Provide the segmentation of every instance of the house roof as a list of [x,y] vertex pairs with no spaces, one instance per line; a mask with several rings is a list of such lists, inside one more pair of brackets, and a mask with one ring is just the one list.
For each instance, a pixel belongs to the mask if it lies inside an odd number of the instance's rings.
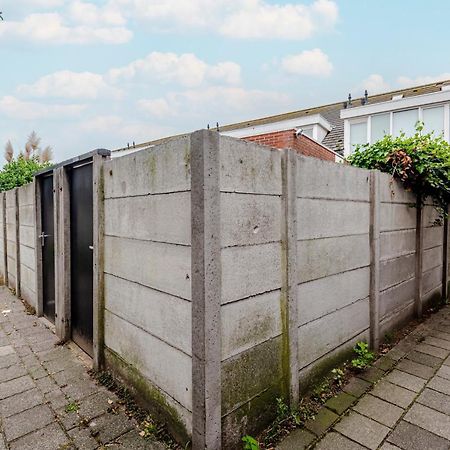
[[[343,151],[344,128],[344,121],[340,117],[340,111],[348,106],[346,101],[342,101],[333,103],[266,117],[220,126],[220,132],[227,132],[235,130],[239,130],[286,120],[290,120],[320,114],[332,125],[332,129],[323,140],[322,144],[337,152]],[[445,80],[424,85],[390,91],[382,94],[372,95],[368,97],[368,104],[380,103],[392,100],[393,96],[400,95],[404,98],[433,93],[441,90],[442,86],[450,84],[450,80]],[[141,149],[146,147],[164,142],[169,138],[165,138],[139,144],[129,149],[125,147],[114,151]],[[363,97],[351,99],[353,107],[362,105]]]
[[[318,114],[322,115],[332,126],[332,130],[327,134],[322,143],[326,146],[338,152],[343,150],[344,126],[344,122],[340,117],[340,111],[348,106],[346,101],[343,101],[335,103],[329,104],[266,117],[232,124],[220,127],[220,131],[225,132],[240,129],[251,128],[259,125],[263,125],[286,120],[290,120]],[[441,90],[442,86],[450,83],[450,80],[409,88],[396,90],[380,94],[374,95],[368,97],[368,104],[380,103],[392,100],[392,97],[396,95],[403,95],[404,98],[437,92]],[[363,98],[354,98],[352,101],[352,106],[361,106]]]

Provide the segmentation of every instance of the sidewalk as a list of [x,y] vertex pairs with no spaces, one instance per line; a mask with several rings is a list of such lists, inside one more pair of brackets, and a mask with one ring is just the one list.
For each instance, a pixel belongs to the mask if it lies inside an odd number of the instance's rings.
[[305,429],[293,431],[279,446],[279,450],[299,450],[309,448],[320,450],[362,450],[366,449],[395,450],[446,450],[450,448],[450,308],[446,307],[420,325],[408,336],[375,363],[374,367],[352,379],[341,394],[329,400],[321,410],[315,419],[305,424]]
[[161,444],[147,441],[140,436],[136,421],[127,416],[116,395],[96,383],[87,372],[86,358],[82,352],[62,346],[55,346],[58,338],[35,316],[29,315],[25,312],[23,304],[3,286],[0,290],[0,412],[1,424],[0,449],[23,450],[33,449],[46,450],[80,449],[84,450],[99,449],[142,449],[159,450],[166,448]]

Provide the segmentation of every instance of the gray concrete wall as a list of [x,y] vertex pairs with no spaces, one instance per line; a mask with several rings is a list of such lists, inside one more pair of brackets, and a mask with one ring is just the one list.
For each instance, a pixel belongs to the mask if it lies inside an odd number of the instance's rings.
[[225,445],[237,443],[245,430],[242,418],[251,409],[253,414],[248,416],[247,431],[252,432],[270,419],[273,405],[271,399],[282,394],[282,356],[283,352],[282,325],[282,247],[281,238],[283,215],[282,190],[282,152],[231,138],[220,137],[220,222],[222,273],[221,317],[222,399],[222,432],[226,439]]
[[423,209],[423,253],[422,274],[423,278],[422,283],[422,300],[424,304],[439,300],[442,292],[443,251],[443,241],[444,233],[443,226],[438,220],[438,213],[430,201],[427,201]]
[[416,219],[417,211],[415,207],[416,200],[413,194],[404,190],[400,182],[394,181],[389,174],[380,174],[380,299],[380,337],[383,338],[384,334],[414,315],[415,284],[416,240]]
[[18,188],[19,222],[19,238],[20,244],[19,248],[20,256],[20,283],[21,296],[27,303],[36,308],[37,304],[36,289],[36,265],[35,242],[35,201],[34,182]]
[[184,137],[159,146],[105,162],[104,166],[105,256],[105,339],[107,361],[113,369],[118,367],[117,359],[121,360],[124,376],[137,386],[143,382],[147,385],[146,391],[141,393],[154,400],[173,420],[181,423],[190,435],[192,419],[191,302],[190,159],[190,137]]
[[6,227],[7,244],[6,246],[7,254],[8,286],[12,289],[17,289],[17,237],[16,228],[17,224],[16,217],[16,190],[12,189],[5,193],[6,199],[5,205]]
[[297,173],[297,238],[298,282],[297,291],[298,313],[298,350],[299,376],[302,383],[309,384],[310,378],[326,369],[329,361],[333,361],[352,347],[356,341],[369,339],[369,314],[370,250],[369,240],[370,208],[369,202],[370,194],[369,171],[306,157],[298,156]]
[[6,257],[7,259],[6,252],[6,229],[4,204],[5,198],[5,193],[1,192],[0,195],[0,284],[5,284],[6,280]]

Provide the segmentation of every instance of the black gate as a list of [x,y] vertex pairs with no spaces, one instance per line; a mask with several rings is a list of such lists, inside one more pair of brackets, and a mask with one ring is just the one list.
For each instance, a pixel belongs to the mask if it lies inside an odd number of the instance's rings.
[[55,265],[54,242],[54,206],[53,183],[53,175],[48,175],[41,178],[41,204],[42,218],[40,240],[40,244],[42,247],[42,276],[43,282],[42,286],[43,304],[43,313],[45,317],[53,323],[55,322]]
[[87,353],[92,356],[93,352],[93,192],[92,161],[68,168],[70,179],[70,217],[71,263],[71,318],[72,340]]

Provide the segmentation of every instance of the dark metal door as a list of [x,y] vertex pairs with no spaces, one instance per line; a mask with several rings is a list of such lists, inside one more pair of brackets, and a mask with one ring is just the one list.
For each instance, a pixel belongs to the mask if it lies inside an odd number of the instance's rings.
[[93,195],[92,162],[70,168],[70,211],[71,219],[70,223],[71,243],[71,304],[72,340],[87,353],[92,356],[93,352]]
[[40,241],[42,248],[42,274],[43,282],[42,286],[43,290],[43,312],[45,317],[52,322],[55,323],[55,265],[54,242],[54,206],[53,183],[53,176],[49,175],[41,178],[41,203],[42,219]]

